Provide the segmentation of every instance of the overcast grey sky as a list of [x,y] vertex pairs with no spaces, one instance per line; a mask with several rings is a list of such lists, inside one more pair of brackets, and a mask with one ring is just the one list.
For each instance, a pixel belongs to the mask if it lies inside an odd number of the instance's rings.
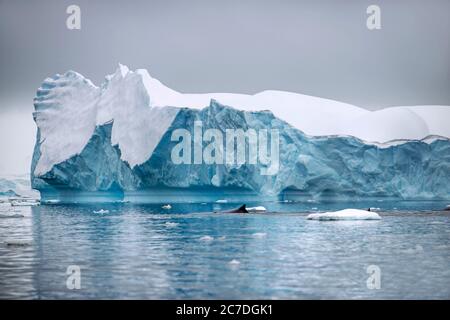
[[[218,0],[74,1],[60,1],[0,0],[0,42],[1,46],[0,103],[2,110],[14,108],[31,110],[35,91],[45,77],[71,69],[78,71],[99,85],[105,75],[114,71],[118,61],[132,68],[147,68],[150,74],[176,90],[184,92],[232,92],[253,93],[267,89],[279,89],[330,98],[372,109],[395,105],[428,104],[450,104],[450,0],[417,1],[413,0],[313,0],[309,1],[257,0]],[[366,26],[366,9],[371,3],[381,6],[382,30],[369,31]],[[65,25],[67,15],[65,11],[69,4],[78,4],[81,8],[82,30],[68,30]]]
[[[28,123],[33,109],[32,100],[36,90],[45,77],[71,69],[78,71],[99,85],[106,74],[112,73],[120,61],[132,69],[145,68],[154,76],[170,87],[181,92],[223,92],[254,93],[267,89],[285,90],[343,101],[373,110],[396,105],[439,104],[450,105],[450,0],[291,0],[169,0],[123,1],[0,0],[0,115],[3,119],[3,131],[13,132],[5,127],[7,114],[24,114]],[[66,25],[66,7],[74,3],[81,7],[81,30],[67,30]],[[366,26],[366,8],[374,3],[381,7],[381,30],[369,31]],[[10,126],[21,127],[8,120]],[[27,128],[23,134],[34,129]]]

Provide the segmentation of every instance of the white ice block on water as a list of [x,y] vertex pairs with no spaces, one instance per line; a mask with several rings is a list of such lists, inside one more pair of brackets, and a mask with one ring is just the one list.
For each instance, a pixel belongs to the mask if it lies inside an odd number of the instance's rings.
[[355,209],[345,209],[338,211],[333,212],[317,213],[309,214],[307,217],[308,220],[335,221],[333,220],[379,220],[382,218],[375,212],[370,211]]
[[254,207],[250,207],[246,208],[248,212],[265,212],[266,210],[266,208],[262,206],[258,206]]

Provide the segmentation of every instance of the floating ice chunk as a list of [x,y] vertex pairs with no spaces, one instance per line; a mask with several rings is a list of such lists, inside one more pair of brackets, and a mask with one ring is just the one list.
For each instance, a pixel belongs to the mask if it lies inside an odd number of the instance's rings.
[[101,210],[95,211],[94,209],[93,213],[98,214],[104,214],[109,213],[109,210],[99,209]]
[[266,210],[266,208],[262,206],[258,206],[254,207],[246,208],[248,212],[265,212]]
[[123,203],[121,204],[126,203],[130,203],[130,200],[115,200],[114,203]]
[[267,234],[265,233],[260,232],[258,233],[254,233],[252,236],[255,238],[262,238],[266,237]]
[[180,224],[179,223],[171,222],[167,222],[165,223],[166,227],[171,228],[176,227]]
[[215,203],[227,203],[228,201],[224,199],[220,199],[215,201],[217,202]]
[[163,205],[162,208],[163,209],[168,210],[172,208],[173,207],[169,204],[165,204],[167,205]]
[[237,266],[240,265],[240,261],[239,261],[235,259],[232,260],[228,263],[231,265]]
[[378,214],[374,212],[356,209],[346,209],[334,212],[317,213],[309,214],[306,219],[313,220],[329,221],[332,220],[379,220],[382,218]]
[[202,237],[201,236],[200,241],[202,241],[209,242],[214,240],[214,238],[210,236],[207,235]]

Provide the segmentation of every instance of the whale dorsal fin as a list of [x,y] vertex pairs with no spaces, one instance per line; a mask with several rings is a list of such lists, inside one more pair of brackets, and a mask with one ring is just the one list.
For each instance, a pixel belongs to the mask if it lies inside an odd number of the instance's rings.
[[238,208],[239,213],[240,212],[244,212],[247,213],[248,212],[246,208],[246,204],[243,204],[242,206]]

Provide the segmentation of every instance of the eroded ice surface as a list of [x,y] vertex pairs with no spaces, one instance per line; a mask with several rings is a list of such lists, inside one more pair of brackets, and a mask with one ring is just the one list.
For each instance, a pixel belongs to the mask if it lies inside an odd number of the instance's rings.
[[[117,200],[123,200],[124,196],[150,189],[173,188],[205,191],[229,189],[250,191],[257,195],[277,195],[288,190],[295,190],[309,197],[336,196],[361,197],[399,197],[405,199],[449,198],[450,158],[450,127],[444,123],[450,114],[450,106],[426,106],[389,108],[374,112],[335,101],[280,91],[266,91],[253,95],[216,93],[210,94],[182,94],[166,87],[143,70],[132,71],[121,65],[114,74],[107,76],[105,81],[99,88],[77,73],[72,71],[46,79],[36,95],[34,116],[38,131],[32,166],[32,186],[44,193],[46,198],[57,199],[70,192],[105,192],[105,198],[112,197]],[[170,152],[177,143],[170,140],[173,131],[180,128],[193,132],[194,121],[201,121],[204,129],[218,129],[224,132],[228,129],[272,129],[280,131],[280,167],[274,176],[260,175],[265,166],[260,163],[253,165],[174,165]]]

